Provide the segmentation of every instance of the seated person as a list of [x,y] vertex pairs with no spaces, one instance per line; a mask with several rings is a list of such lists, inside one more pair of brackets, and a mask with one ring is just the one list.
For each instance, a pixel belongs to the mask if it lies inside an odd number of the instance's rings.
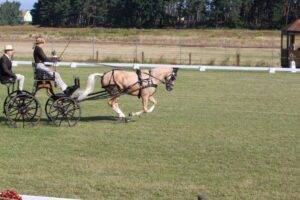
[[14,54],[14,50],[12,45],[6,45],[4,48],[4,53],[2,57],[0,59],[0,79],[1,83],[6,84],[4,83],[9,83],[18,81],[19,82],[19,86],[18,90],[20,91],[24,90],[23,89],[25,78],[23,75],[18,74],[14,74],[12,71],[12,61],[11,61]]
[[56,62],[59,60],[56,58],[51,58],[51,59],[46,56],[42,48],[45,44],[46,43],[44,38],[40,36],[36,38],[33,56],[34,56],[34,60],[36,64],[36,68],[45,72],[51,76],[54,75],[55,77],[55,81],[56,83],[65,94],[69,96],[73,94],[78,88],[76,85],[68,87],[64,81],[62,79],[59,73],[54,71],[51,69],[45,66],[44,62]]

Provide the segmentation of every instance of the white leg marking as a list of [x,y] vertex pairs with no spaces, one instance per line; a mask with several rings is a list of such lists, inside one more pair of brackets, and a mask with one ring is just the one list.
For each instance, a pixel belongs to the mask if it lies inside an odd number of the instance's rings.
[[137,116],[141,115],[144,111],[143,110],[138,112],[132,113],[132,116]]
[[152,105],[150,109],[147,110],[147,113],[152,113],[154,111],[155,107],[155,105]]
[[146,105],[147,105],[148,102],[145,102],[146,104],[144,108],[145,109],[131,114],[133,115],[131,116],[138,116],[144,113],[150,113],[154,111],[156,104],[157,106],[157,102],[152,96],[151,98],[150,96],[149,101],[153,103],[153,105],[149,108],[151,109],[147,109]]
[[150,113],[154,111],[156,104],[157,106],[157,101],[152,97],[149,98],[149,99],[153,104],[150,109],[148,109],[147,113]]
[[125,115],[121,110],[117,104],[114,104],[112,108],[113,108],[113,110],[117,113],[119,118],[125,118]]

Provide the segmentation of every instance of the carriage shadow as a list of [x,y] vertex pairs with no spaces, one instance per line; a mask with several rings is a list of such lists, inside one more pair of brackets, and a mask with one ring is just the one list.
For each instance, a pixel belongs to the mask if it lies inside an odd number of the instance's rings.
[[[79,123],[82,122],[120,122],[118,118],[114,116],[91,116],[87,117],[81,117],[79,121]],[[51,124],[51,122],[46,118],[41,118],[40,121],[43,124]],[[5,121],[5,118],[4,119]]]
[[[89,117],[82,117],[81,116],[79,124],[81,122],[102,122],[119,123],[125,123],[134,122],[134,120],[130,119],[130,120],[128,119],[125,121],[120,120],[118,117],[112,116],[91,116]],[[51,122],[46,118],[41,118],[39,122],[41,126],[42,125],[51,125]],[[0,124],[5,125],[7,125],[7,119],[5,117],[1,116],[0,119]]]
[[1,115],[0,120],[1,125],[2,123],[6,123],[6,118],[2,116]]

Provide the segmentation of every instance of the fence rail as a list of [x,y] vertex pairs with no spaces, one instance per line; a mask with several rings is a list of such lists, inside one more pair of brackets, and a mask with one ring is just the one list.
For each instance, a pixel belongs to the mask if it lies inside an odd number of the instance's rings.
[[[131,63],[93,63],[73,62],[60,62],[55,64],[57,65],[55,66],[67,66],[72,68],[83,67],[103,67],[122,68],[126,68],[137,69],[146,68],[167,67],[171,67],[176,68],[193,70],[197,70],[201,72],[210,71],[224,71],[257,72],[265,72],[272,73],[281,72],[300,73],[300,69],[293,68],[289,68],[267,67],[248,67],[226,66],[220,66],[198,65],[185,65],[163,64],[153,64]],[[13,61],[13,66],[26,65],[32,65],[32,61]],[[54,64],[52,63],[46,63],[49,64]]]
[[[189,38],[171,37],[169,36],[165,38],[136,36],[136,38],[127,38],[128,42],[117,39],[108,38],[104,41],[93,38],[89,40],[71,42],[69,47],[64,55],[64,60],[68,61],[83,62],[117,62],[162,63],[203,65],[242,66],[250,66],[279,67],[281,64],[280,37],[276,36],[260,38],[261,37],[241,38],[237,37],[231,38],[221,38],[209,37],[201,38],[193,37]],[[32,41],[30,38],[19,40],[15,40],[13,36],[11,39],[16,51],[15,59],[22,60],[26,60],[32,58]],[[50,52],[61,52],[65,46],[65,42],[56,38],[48,38],[49,43],[45,48],[46,53],[50,56]],[[5,41],[0,41],[0,45],[6,45]]]

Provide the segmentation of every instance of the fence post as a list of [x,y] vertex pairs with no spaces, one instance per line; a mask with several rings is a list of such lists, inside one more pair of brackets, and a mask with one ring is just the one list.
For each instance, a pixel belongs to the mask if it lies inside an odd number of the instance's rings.
[[192,63],[192,53],[189,53],[189,65],[193,64]]
[[181,44],[181,40],[180,38],[179,45],[179,52],[180,56],[179,54],[180,58],[180,64],[182,64],[182,56],[181,58],[182,54]]
[[99,51],[97,49],[96,54],[96,61],[99,62]]
[[144,61],[145,57],[144,52],[142,52],[142,63],[144,63]]
[[240,52],[237,51],[236,54],[236,66],[240,66]]
[[93,50],[92,55],[92,59],[94,62],[95,58],[95,34],[93,35],[92,44],[92,49],[93,47],[92,52]]
[[273,60],[274,58],[274,50],[273,52],[274,48],[274,38],[272,35],[272,64],[271,64],[273,68],[274,66]]

